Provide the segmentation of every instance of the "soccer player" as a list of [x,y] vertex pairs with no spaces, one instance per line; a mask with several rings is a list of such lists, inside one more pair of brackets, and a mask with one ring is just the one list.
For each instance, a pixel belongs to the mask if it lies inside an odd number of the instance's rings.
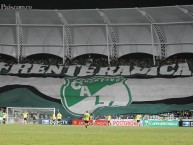
[[111,115],[108,115],[107,118],[108,126],[112,125],[111,124],[111,119],[112,119]]
[[58,124],[62,124],[62,115],[59,111],[57,115]]
[[84,115],[84,119],[85,127],[87,128],[89,125],[90,115],[87,110],[86,113]]
[[23,112],[24,124],[27,124],[28,122],[27,117],[28,119],[28,112],[24,111],[26,112]]
[[137,125],[140,126],[140,122],[141,122],[142,115],[138,114],[136,117]]

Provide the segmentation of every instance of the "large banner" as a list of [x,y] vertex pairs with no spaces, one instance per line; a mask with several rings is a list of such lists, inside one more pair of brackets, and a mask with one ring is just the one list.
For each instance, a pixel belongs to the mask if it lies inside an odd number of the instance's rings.
[[[173,78],[168,79],[164,78],[138,79],[130,79],[119,76],[114,77],[102,76],[78,78],[77,77],[61,78],[53,78],[31,77],[24,78],[16,76],[0,76],[0,106],[27,107],[55,107],[54,104],[58,102],[62,103],[63,107],[69,115],[81,116],[87,110],[91,113],[104,115],[113,114],[142,113],[154,114],[179,110],[191,110],[193,105],[193,77]],[[49,102],[50,105],[46,106]]]
[[[193,83],[193,77],[169,79],[158,78],[150,79],[127,79],[120,76],[113,77],[103,76],[97,76],[93,77],[89,77],[79,78],[75,77],[65,78],[63,84],[61,88],[61,97],[62,103],[68,112],[74,115],[78,115],[82,114],[87,111],[102,114],[123,114],[129,112],[142,113],[149,112],[147,111],[156,113],[162,110],[166,110],[170,111],[174,109],[179,110],[183,106],[186,111],[186,104],[190,105],[190,107],[193,100]],[[159,104],[154,109],[154,104]],[[172,106],[166,106],[170,104]]]
[[[62,108],[66,111],[65,114],[69,114],[77,117],[81,116],[86,112],[102,115],[106,115],[110,114],[112,115],[133,113],[154,114],[179,110],[191,110],[193,105],[193,80],[191,64],[187,64],[187,63],[168,66],[164,66],[154,69],[148,68],[149,71],[145,72],[146,68],[137,69],[137,67],[130,68],[132,67],[127,66],[100,68],[91,69],[94,67],[78,66],[71,66],[67,67],[57,66],[50,66],[26,64],[13,65],[0,63],[0,68],[1,72],[0,79],[0,106],[4,107],[8,106],[19,107],[49,107]],[[139,75],[143,74],[143,78],[134,78],[134,75]],[[132,75],[133,78],[126,77]],[[155,77],[149,77],[150,74]],[[162,75],[165,77],[158,77]]]

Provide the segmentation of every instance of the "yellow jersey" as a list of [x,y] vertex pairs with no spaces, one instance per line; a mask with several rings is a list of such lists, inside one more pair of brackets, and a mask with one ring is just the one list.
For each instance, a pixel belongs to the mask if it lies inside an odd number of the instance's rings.
[[53,114],[52,119],[55,120],[56,118],[55,114]]
[[84,119],[85,121],[89,121],[90,119],[90,114],[89,113],[85,113],[84,115]]
[[110,114],[107,118],[107,121],[111,121],[112,116],[111,118]]
[[62,119],[62,114],[60,113],[57,114],[57,119]]
[[142,116],[141,115],[137,115],[136,118],[136,120],[141,120]]
[[3,113],[3,119],[7,118],[7,113]]
[[23,118],[27,118],[28,117],[28,113],[26,112],[23,113]]

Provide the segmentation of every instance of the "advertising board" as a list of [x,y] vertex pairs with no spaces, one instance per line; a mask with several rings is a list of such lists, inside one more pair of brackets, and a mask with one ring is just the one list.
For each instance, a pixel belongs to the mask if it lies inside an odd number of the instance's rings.
[[179,121],[175,120],[144,120],[143,122],[143,126],[163,126],[178,127],[179,125]]
[[[133,119],[122,119],[120,120],[116,119],[112,119],[111,122],[111,126],[137,126],[137,121]],[[141,125],[142,127],[142,122]]]
[[[107,121],[105,120],[90,120],[89,123],[90,125],[101,126],[107,126]],[[84,125],[84,120],[77,120],[73,119],[72,121],[72,125]]]

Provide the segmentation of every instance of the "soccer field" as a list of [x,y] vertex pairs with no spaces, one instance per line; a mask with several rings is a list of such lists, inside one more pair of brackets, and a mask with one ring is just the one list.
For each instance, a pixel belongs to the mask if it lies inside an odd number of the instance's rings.
[[76,126],[54,125],[56,126],[50,125],[32,125],[26,124],[28,125],[0,125],[0,145],[193,145],[193,128],[189,127],[190,128],[182,127],[116,127],[102,126],[104,127],[98,126],[89,126],[87,130],[84,126]]

